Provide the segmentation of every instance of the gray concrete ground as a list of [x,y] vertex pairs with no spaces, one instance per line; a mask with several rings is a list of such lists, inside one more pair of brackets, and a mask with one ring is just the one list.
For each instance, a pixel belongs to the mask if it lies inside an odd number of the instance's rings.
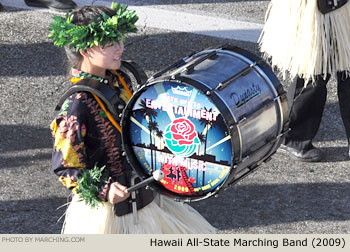
[[[59,96],[68,85],[66,76],[65,56],[63,50],[54,47],[47,37],[51,13],[33,10],[24,10],[7,7],[0,14],[0,189],[0,233],[59,233],[62,223],[59,219],[65,208],[56,209],[67,202],[70,193],[62,187],[51,170],[51,141],[49,125],[54,115],[54,107]],[[222,192],[219,197],[191,203],[213,225],[218,228],[220,233],[350,233],[350,189],[347,150],[345,135],[338,108],[335,81],[330,81],[329,86],[329,95],[321,127],[314,143],[325,152],[324,161],[316,163],[303,163],[295,162],[280,154],[275,154],[269,162],[260,166],[256,172],[229,189]],[[143,66],[149,76],[171,64],[189,53],[225,43],[230,43],[256,53],[258,44],[145,27],[141,28],[140,33],[130,36],[124,57],[134,60]],[[148,0],[150,4],[160,8],[183,9],[214,16],[218,13],[229,16],[231,12],[246,20],[262,22],[265,9],[268,1],[222,0],[218,1],[202,0],[187,1],[183,0]],[[134,0],[142,4],[147,4],[143,0]]]

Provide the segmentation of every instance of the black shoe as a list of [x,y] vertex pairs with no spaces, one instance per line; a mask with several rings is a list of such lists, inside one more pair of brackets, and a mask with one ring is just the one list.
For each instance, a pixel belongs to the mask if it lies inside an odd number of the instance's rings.
[[277,151],[277,152],[285,154],[292,158],[294,160],[305,162],[316,162],[321,160],[323,155],[322,156],[322,152],[318,149],[314,147],[308,150],[302,151],[298,150],[288,146],[282,144],[278,150]]
[[71,0],[25,0],[26,5],[34,7],[38,7],[47,8],[57,11],[66,11],[74,9],[77,7],[77,4]]
[[3,6],[0,2],[0,12],[3,8]]

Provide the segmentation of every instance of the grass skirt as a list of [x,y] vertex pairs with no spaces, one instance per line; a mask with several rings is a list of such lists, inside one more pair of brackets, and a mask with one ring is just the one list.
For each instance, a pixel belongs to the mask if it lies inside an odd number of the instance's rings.
[[188,234],[215,233],[216,229],[207,222],[197,211],[187,204],[180,202],[176,202],[172,199],[160,195],[162,203],[160,207],[155,200],[151,203],[137,212],[138,220],[136,224],[133,223],[133,217],[132,213],[119,217],[114,214],[113,205],[107,202],[99,204],[98,208],[93,209],[82,201],[79,201],[79,196],[75,194],[66,212],[65,221],[62,230],[62,234]]
[[265,59],[270,59],[273,66],[277,67],[282,73],[284,78],[286,78],[286,73],[290,73],[291,77],[300,76],[307,80],[314,79],[315,76],[329,73],[335,76],[336,71],[350,71],[350,1],[338,9],[327,14],[322,14],[318,9],[317,4],[317,0],[271,0],[266,16],[264,29],[259,39],[260,50],[264,53]]

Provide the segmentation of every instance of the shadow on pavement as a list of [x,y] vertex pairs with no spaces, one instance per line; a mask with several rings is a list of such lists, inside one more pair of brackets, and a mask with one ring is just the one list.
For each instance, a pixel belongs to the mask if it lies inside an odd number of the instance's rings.
[[40,199],[16,201],[0,201],[0,233],[5,234],[35,234],[56,233],[60,233],[63,221],[63,219],[59,220],[62,215],[63,215],[66,208],[64,207],[57,209],[59,207],[68,202],[66,198],[45,198],[44,199]]
[[[232,40],[193,34],[182,32],[160,33],[151,35],[140,31],[139,33],[133,34],[127,39],[123,59],[130,59],[134,60],[142,67],[148,71],[159,71],[164,69],[178,60],[194,52],[199,52],[202,50],[230,43],[234,45],[256,53],[258,46],[254,43],[238,41],[233,42]],[[68,66],[64,49],[56,47],[50,42],[33,43],[29,44],[4,42],[0,44],[0,53],[1,57],[0,66],[0,76],[17,77],[34,77],[57,76],[66,76],[68,72]],[[49,33],[45,31],[45,38]],[[170,48],[170,50],[165,50],[162,48]]]
[[0,76],[10,76],[14,77],[23,76],[50,76],[65,75],[67,72],[67,65],[64,63],[66,58],[64,50],[56,47],[51,43],[47,42],[41,42],[43,43],[27,44],[0,44],[0,53],[1,57],[0,66]]
[[304,221],[314,221],[318,222],[335,221],[343,221],[350,220],[350,183],[298,183],[294,184],[280,184],[235,186],[221,193],[217,198],[213,197],[206,200],[200,201],[192,204],[208,219],[210,223],[221,230],[281,224]]
[[[0,153],[20,151],[31,149],[35,149],[50,148],[52,147],[52,142],[51,135],[49,127],[45,128],[37,126],[21,125],[8,125],[0,125],[0,139],[1,137]],[[21,161],[20,160],[16,160],[16,163]]]
[[349,161],[348,151],[348,147],[323,147],[319,149],[324,153],[325,153],[324,159],[323,161],[334,163],[335,162],[340,162]]
[[[34,161],[50,160],[50,162],[52,157],[51,153],[42,153],[40,154],[39,154],[23,156],[17,157],[19,156],[13,157],[0,157],[0,164],[4,164],[2,165],[0,165],[0,169],[3,168],[7,168],[5,169],[11,168],[20,167],[33,161],[34,158],[36,160]],[[1,166],[5,165],[4,166],[4,167]]]
[[[191,204],[205,216],[210,223],[220,230],[224,230],[281,224],[286,224],[294,222],[309,221],[319,222],[336,221],[346,221],[350,220],[350,183],[319,183],[303,184],[299,184],[254,185],[236,186],[221,193],[218,198],[211,198]],[[2,201],[0,204],[0,233],[59,233],[63,220],[57,221],[63,214],[67,207],[58,208],[68,201],[64,198],[49,198],[45,199],[40,199],[17,201]]]

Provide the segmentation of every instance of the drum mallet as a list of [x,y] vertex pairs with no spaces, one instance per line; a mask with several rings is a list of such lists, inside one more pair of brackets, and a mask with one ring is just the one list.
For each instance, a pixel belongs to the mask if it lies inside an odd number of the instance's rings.
[[126,192],[131,192],[137,190],[142,187],[149,184],[150,183],[154,181],[159,181],[164,178],[164,174],[163,171],[159,170],[155,170],[157,171],[153,172],[152,176],[126,189]]

